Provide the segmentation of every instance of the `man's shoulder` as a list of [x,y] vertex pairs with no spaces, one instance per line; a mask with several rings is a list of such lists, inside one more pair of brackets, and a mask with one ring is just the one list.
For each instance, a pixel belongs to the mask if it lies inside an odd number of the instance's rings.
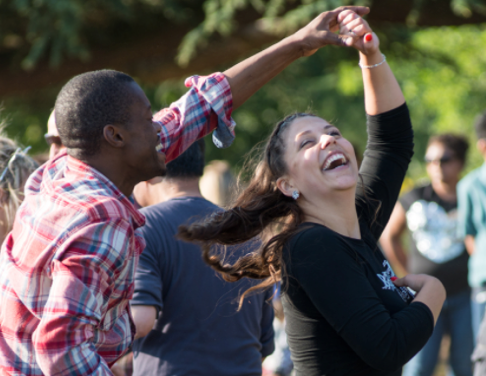
[[176,198],[143,208],[141,212],[146,216],[147,222],[156,221],[162,221],[172,222],[176,218],[182,218],[186,217],[188,218],[196,216],[204,216],[209,215],[221,209],[217,206],[204,198],[194,197],[183,197],[179,198]]
[[49,217],[65,223],[71,222],[85,225],[97,222],[107,222],[124,220],[128,222],[132,216],[129,209],[116,197],[109,190],[102,187],[91,182],[77,182],[74,184],[60,183],[42,187],[35,192],[31,192],[25,196],[26,205],[30,206],[32,217]]

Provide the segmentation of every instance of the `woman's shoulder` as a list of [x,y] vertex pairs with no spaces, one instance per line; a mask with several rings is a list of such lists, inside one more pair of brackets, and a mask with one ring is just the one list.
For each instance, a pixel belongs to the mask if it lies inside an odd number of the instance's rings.
[[362,244],[362,240],[348,238],[322,225],[314,223],[303,223],[296,234],[292,237],[288,243],[288,248],[290,259],[299,259],[306,258],[319,252],[319,257],[325,257],[341,249],[352,251],[356,245]]
[[290,245],[293,246],[304,243],[309,243],[320,242],[324,240],[329,240],[334,238],[338,234],[331,230],[327,227],[316,223],[312,223],[308,222],[300,225],[298,230],[290,240]]

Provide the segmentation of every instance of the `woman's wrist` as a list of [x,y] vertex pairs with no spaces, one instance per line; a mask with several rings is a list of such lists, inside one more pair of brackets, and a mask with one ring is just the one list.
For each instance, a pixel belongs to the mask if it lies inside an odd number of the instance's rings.
[[370,53],[366,54],[360,51],[359,55],[360,59],[360,62],[362,65],[369,66],[381,63],[384,60],[383,55],[379,49],[376,50]]

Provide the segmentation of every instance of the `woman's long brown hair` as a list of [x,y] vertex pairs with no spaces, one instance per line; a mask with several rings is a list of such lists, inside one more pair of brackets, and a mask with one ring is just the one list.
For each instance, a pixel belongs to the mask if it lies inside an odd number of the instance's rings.
[[[289,125],[298,118],[316,115],[308,113],[296,113],[285,118],[277,124],[268,140],[263,153],[248,186],[244,189],[230,208],[221,212],[217,212],[206,220],[179,227],[179,238],[188,241],[197,241],[201,243],[203,251],[203,257],[206,262],[223,276],[225,280],[233,282],[245,277],[263,280],[262,282],[244,292],[240,298],[240,307],[246,295],[255,291],[266,288],[281,280],[283,267],[282,255],[284,245],[298,230],[303,218],[303,213],[295,200],[283,194],[277,187],[276,180],[287,172],[287,167],[284,161],[285,145],[284,136]],[[232,264],[225,263],[223,255],[215,250],[214,245],[233,245],[245,242],[278,226],[278,232],[272,236],[266,242],[263,238],[261,245],[257,251],[245,255]]]

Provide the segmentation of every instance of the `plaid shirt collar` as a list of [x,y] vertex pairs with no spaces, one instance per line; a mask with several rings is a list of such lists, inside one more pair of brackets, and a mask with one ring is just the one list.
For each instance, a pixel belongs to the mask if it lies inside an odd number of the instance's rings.
[[72,179],[73,181],[86,180],[90,180],[94,179],[104,185],[107,189],[113,193],[113,197],[120,201],[126,208],[129,212],[133,227],[137,229],[145,224],[145,217],[135,206],[133,198],[129,199],[121,192],[115,184],[104,175],[93,167],[88,164],[69,155],[65,152],[63,152],[52,162],[57,164],[62,162],[63,159],[67,158],[65,162],[65,175],[68,179]]

